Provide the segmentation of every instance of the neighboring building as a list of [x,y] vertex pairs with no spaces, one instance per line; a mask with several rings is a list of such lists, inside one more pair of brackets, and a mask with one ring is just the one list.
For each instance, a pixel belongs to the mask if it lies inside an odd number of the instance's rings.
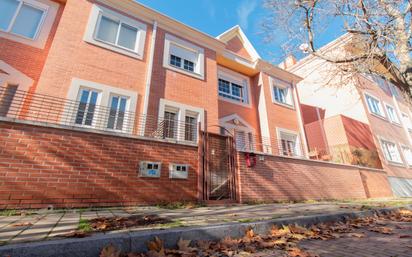
[[[320,158],[329,159],[340,162],[367,166],[384,169],[388,176],[394,194],[398,196],[412,196],[412,147],[411,134],[412,128],[410,106],[392,84],[376,76],[360,75],[350,79],[335,75],[334,70],[335,65],[313,56],[309,56],[286,68],[304,78],[298,85],[299,100],[302,104],[303,118],[308,139],[309,148],[313,156],[317,155],[316,149],[322,149]],[[352,37],[345,35],[322,48],[323,52],[334,51],[344,51],[344,47],[351,43]]]
[[[157,135],[165,139],[192,142],[197,142],[197,123],[210,132],[231,134],[235,136],[237,149],[249,151],[262,151],[270,153],[301,156],[305,154],[303,130],[294,86],[300,78],[261,59],[238,25],[214,38],[133,1],[127,0],[103,0],[99,1],[81,0],[54,1],[50,0],[9,0],[0,2],[0,7],[6,18],[0,20],[0,55],[1,81],[7,88],[7,98],[15,97],[13,90],[27,90],[37,95],[28,99],[24,109],[12,110],[12,101],[3,99],[3,116],[24,110],[27,116],[36,115],[37,119],[44,121],[56,120],[68,125],[139,135]],[[41,102],[39,94],[57,99],[52,113],[40,113],[33,108]]]

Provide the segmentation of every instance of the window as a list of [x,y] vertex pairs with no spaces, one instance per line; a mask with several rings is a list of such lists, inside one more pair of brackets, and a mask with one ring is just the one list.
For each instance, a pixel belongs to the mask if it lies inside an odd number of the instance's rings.
[[381,140],[381,144],[384,155],[387,160],[391,162],[398,163],[402,163],[398,149],[395,143],[389,141],[383,140]]
[[30,0],[0,0],[0,8],[1,12],[0,19],[0,30],[31,39],[35,39],[37,36],[39,31],[47,9],[44,5],[36,1]]
[[186,114],[185,121],[185,140],[188,141],[196,141],[197,137],[197,118],[193,116],[187,116]]
[[245,91],[244,87],[235,83],[222,79],[218,79],[219,87],[219,95],[225,98],[226,98],[240,102],[244,103],[246,100],[244,91]]
[[299,145],[298,134],[296,133],[288,132],[281,130],[278,131],[279,139],[279,149],[280,154],[281,154],[285,156],[300,156],[300,150]]
[[107,128],[117,130],[123,130],[123,128],[125,121],[125,117],[128,99],[126,97],[122,96],[112,96],[111,99]]
[[372,113],[379,116],[384,117],[384,114],[382,110],[381,104],[379,100],[369,95],[365,95],[368,107],[371,113]]
[[388,115],[389,118],[392,123],[400,124],[399,118],[395,110],[392,106],[385,104]]
[[402,120],[407,129],[411,131],[412,129],[412,123],[408,115],[404,113],[400,114],[402,115]]
[[170,54],[170,65],[171,65],[177,68],[187,70],[185,71],[194,72],[195,70],[195,64],[197,61],[198,57],[196,52],[182,47],[178,45],[172,43],[169,48]]
[[89,20],[84,40],[88,42],[131,57],[142,59],[144,50],[145,39],[147,26],[144,24],[136,20],[123,15],[112,10],[98,5],[93,5],[92,11]]
[[175,139],[177,135],[176,130],[177,132],[177,113],[170,111],[165,111],[164,115],[163,126],[163,136],[164,138],[168,138]]
[[115,19],[107,17],[103,14],[102,14],[96,30],[96,39],[116,46],[136,52],[138,31],[138,29],[134,27],[127,24],[121,22],[120,19]]
[[254,151],[254,145],[253,134],[250,132],[245,131],[237,129],[234,130],[234,131],[236,146],[237,150],[250,151]]
[[204,78],[204,49],[201,48],[193,44],[173,36],[169,34],[166,34],[165,38],[164,55],[163,66],[170,69],[180,72],[184,73],[191,76],[202,79]]
[[75,121],[76,124],[81,125],[92,126],[93,124],[93,119],[95,115],[97,102],[98,100],[99,92],[89,89],[82,89],[80,90],[79,99],[79,103],[76,116]]
[[272,88],[272,98],[273,102],[274,102],[286,105],[293,106],[293,97],[291,87],[292,86],[288,83],[277,79],[271,78]]
[[412,151],[409,147],[403,146],[402,145],[402,149],[404,158],[409,166],[412,166]]

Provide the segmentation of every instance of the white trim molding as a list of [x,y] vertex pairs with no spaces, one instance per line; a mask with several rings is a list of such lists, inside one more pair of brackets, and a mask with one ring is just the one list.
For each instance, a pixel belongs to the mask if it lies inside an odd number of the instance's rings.
[[[269,86],[271,94],[272,103],[282,106],[292,109],[295,109],[296,104],[295,101],[293,94],[294,87],[292,83],[276,78],[269,76]],[[275,87],[279,88],[283,88],[287,89],[287,94],[285,97],[286,102],[284,103],[276,100],[275,97],[274,89]]]
[[284,155],[280,152],[284,149],[281,149],[282,145],[280,145],[281,143],[282,138],[281,135],[282,133],[288,135],[296,136],[295,146],[296,156],[298,157],[300,156],[301,157],[306,153],[302,153],[302,148],[303,146],[301,142],[301,137],[299,132],[292,130],[276,127],[277,143],[279,144],[277,145],[279,152],[279,154]]
[[[126,112],[130,114],[125,120],[122,131],[120,132],[132,133],[137,104],[138,93],[130,90],[123,89],[113,86],[85,80],[77,78],[73,78],[66,99],[74,101],[78,101],[80,96],[79,94],[82,89],[89,89],[97,91],[99,93],[96,105],[100,106],[103,108],[110,108],[111,100],[111,96],[123,96],[127,98]],[[96,119],[94,119],[93,124],[90,126],[75,124],[76,115],[77,111],[72,108],[78,108],[69,102],[65,108],[65,113],[62,117],[61,123],[65,124],[69,123],[74,126],[94,128],[104,128],[104,130],[112,131],[112,129],[107,128],[106,124],[108,120],[107,113],[103,113],[97,109],[95,115]],[[68,117],[72,117],[70,121],[66,121]]]
[[[86,30],[84,37],[84,41],[119,53],[125,55],[138,59],[142,60],[144,55],[144,51],[145,41],[146,37],[147,25],[134,19],[128,17],[112,10],[99,5],[93,4],[89,18]],[[122,47],[116,44],[109,43],[97,38],[97,34],[101,20],[101,19],[104,16],[119,22],[119,24],[124,24],[137,30],[135,45],[135,49],[129,49],[125,47]]]
[[[197,122],[198,123],[200,122],[200,126],[204,131],[204,109],[202,108],[192,106],[180,103],[165,99],[161,98],[159,103],[158,122],[159,125],[164,119],[164,115],[165,111],[169,110],[173,110],[177,115],[177,141],[185,141],[185,136],[183,132],[185,128],[184,129],[185,120],[186,116],[192,116],[190,117],[196,116]],[[196,131],[196,139],[199,139],[198,131]],[[196,128],[197,126],[198,124],[196,124]]]
[[[170,34],[165,34],[164,50],[163,55],[163,67],[171,70],[203,80],[205,75],[205,58],[204,49]],[[183,51],[191,52],[197,57],[193,60],[194,66],[193,72],[182,68],[176,67],[170,64],[172,46],[182,49],[182,53]],[[181,58],[182,63],[185,56],[177,56]]]
[[[375,117],[382,119],[387,121],[387,120],[385,112],[384,107],[381,100],[377,97],[367,92],[364,92],[363,94],[364,96],[364,100],[367,107],[369,113]],[[382,114],[378,114],[373,112],[370,107],[368,101],[367,97],[369,97],[378,102],[378,106]]]
[[[405,166],[404,160],[402,159],[403,155],[402,156],[400,146],[398,143],[388,139],[381,136],[376,136],[379,142],[380,148],[380,149],[387,164],[388,164],[405,167],[403,166]],[[389,160],[387,156],[383,147],[383,142],[393,144],[396,148],[398,156],[400,160],[399,162],[397,161]]]
[[57,15],[58,10],[60,5],[54,1],[46,0],[22,0],[21,2],[39,9],[39,10],[44,11],[40,21],[36,32],[33,38],[26,37],[21,35],[17,34],[11,32],[11,26],[16,18],[16,13],[11,22],[7,30],[0,30],[0,37],[1,37],[17,42],[37,48],[44,49],[46,43],[55,20]]

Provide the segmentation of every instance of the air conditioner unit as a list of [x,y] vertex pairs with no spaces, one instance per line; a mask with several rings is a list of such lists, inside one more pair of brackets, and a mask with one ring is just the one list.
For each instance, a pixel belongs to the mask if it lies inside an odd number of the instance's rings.
[[139,173],[139,177],[146,177],[159,178],[161,174],[161,162],[154,162],[146,161],[142,161],[140,162]]
[[188,177],[189,165],[185,164],[175,164],[171,163],[170,165],[169,163],[169,178],[180,179],[187,179]]

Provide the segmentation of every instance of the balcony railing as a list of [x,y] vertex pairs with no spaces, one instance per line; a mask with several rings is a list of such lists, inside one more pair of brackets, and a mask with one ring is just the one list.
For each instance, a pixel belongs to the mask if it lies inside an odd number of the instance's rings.
[[151,115],[142,115],[132,111],[127,111],[118,104],[113,107],[109,107],[95,104],[85,101],[76,101],[35,93],[20,90],[10,87],[0,87],[0,117],[6,117],[12,119],[75,127],[100,131],[109,132],[133,136],[140,136],[165,140],[170,141],[196,144],[198,139],[198,122],[193,118],[191,122],[179,121],[176,119],[168,119]]

